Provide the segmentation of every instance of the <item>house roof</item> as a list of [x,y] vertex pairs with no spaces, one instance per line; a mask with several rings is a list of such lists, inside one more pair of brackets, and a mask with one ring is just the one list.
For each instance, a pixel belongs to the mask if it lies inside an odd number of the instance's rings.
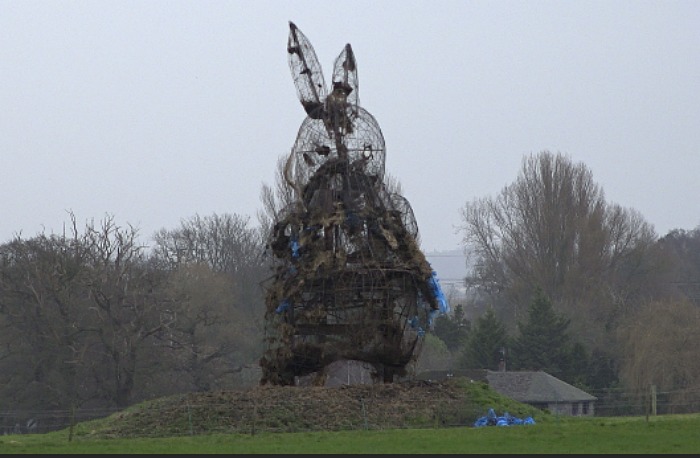
[[541,403],[585,401],[593,401],[597,398],[543,371],[492,371],[488,370],[486,376],[489,386],[496,391],[517,401],[529,403]]

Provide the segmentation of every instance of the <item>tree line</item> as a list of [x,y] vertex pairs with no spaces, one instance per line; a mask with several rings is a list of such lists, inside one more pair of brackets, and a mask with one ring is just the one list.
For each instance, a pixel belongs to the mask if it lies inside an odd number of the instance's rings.
[[124,407],[139,401],[183,392],[233,389],[251,381],[245,379],[246,368],[257,361],[262,349],[263,304],[260,283],[267,272],[260,229],[251,226],[247,217],[230,214],[191,218],[183,222],[180,228],[158,231],[150,248],[139,243],[136,228],[119,226],[111,215],[97,223],[90,221],[81,229],[71,214],[71,227],[62,234],[42,234],[26,239],[19,236],[0,247],[0,404],[4,410],[54,410]]
[[[136,227],[119,225],[112,216],[80,226],[71,213],[69,227],[61,234],[40,234],[27,238],[19,236],[0,246],[0,404],[3,410],[121,408],[143,400],[185,392],[234,389],[257,384],[256,366],[263,349],[264,325],[263,286],[270,273],[265,243],[270,224],[291,202],[294,194],[285,186],[281,161],[275,189],[263,185],[258,227],[245,216],[231,214],[190,217],[177,228],[159,230],[148,245],[141,244]],[[415,370],[472,368],[545,371],[584,389],[599,390],[624,386],[626,390],[646,390],[651,384],[680,396],[700,389],[700,365],[696,358],[700,340],[700,227],[689,231],[677,229],[660,238],[638,212],[608,202],[587,168],[564,155],[543,152],[525,157],[519,175],[495,197],[480,197],[466,203],[460,211],[464,247],[474,267],[464,281],[470,295],[460,303],[452,303],[453,314],[439,317],[427,335]]]
[[470,296],[455,308],[455,314],[438,318],[430,351],[441,357],[422,359],[423,367],[499,369],[504,362],[509,370],[543,370],[581,388],[595,391],[620,387],[642,393],[652,385],[680,396],[700,396],[700,364],[697,359],[700,335],[700,226],[692,231],[677,229],[660,238],[639,212],[606,201],[604,193],[584,164],[573,162],[568,156],[545,151],[524,157],[518,177],[494,197],[483,197],[468,201],[460,211],[462,223],[460,229],[471,269],[465,281]]

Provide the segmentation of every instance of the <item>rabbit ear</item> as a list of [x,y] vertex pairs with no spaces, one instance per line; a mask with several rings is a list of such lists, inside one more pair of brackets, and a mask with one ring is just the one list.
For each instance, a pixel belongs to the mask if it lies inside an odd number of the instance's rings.
[[321,66],[313,48],[306,36],[290,20],[289,24],[290,28],[287,49],[290,68],[297,91],[298,98],[309,116],[316,117],[321,117],[322,108],[327,92]]
[[335,60],[333,74],[333,90],[342,89],[347,95],[347,103],[352,106],[356,107],[359,103],[359,82],[358,78],[356,60],[350,44],[346,44],[343,50]]

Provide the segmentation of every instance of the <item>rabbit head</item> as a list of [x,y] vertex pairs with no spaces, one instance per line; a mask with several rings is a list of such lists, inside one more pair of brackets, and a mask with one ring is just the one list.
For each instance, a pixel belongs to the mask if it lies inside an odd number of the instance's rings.
[[300,128],[290,158],[294,163],[293,181],[300,187],[305,186],[321,167],[339,163],[343,167],[351,167],[378,181],[383,180],[385,147],[383,135],[375,118],[359,105],[359,84],[356,61],[351,45],[347,43],[334,62],[331,89],[326,87],[322,69],[313,47],[308,39],[291,21],[287,47],[289,64],[298,97],[307,115]]

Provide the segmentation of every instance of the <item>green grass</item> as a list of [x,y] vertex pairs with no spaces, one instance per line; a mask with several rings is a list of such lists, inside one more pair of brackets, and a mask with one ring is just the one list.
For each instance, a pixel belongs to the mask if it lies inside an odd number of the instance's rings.
[[700,451],[700,414],[652,416],[648,421],[643,417],[614,417],[572,418],[552,417],[536,424],[504,427],[413,429],[324,432],[241,434],[222,434],[160,438],[96,439],[83,434],[69,442],[67,430],[35,435],[13,435],[0,437],[0,454],[105,454],[112,453],[209,454],[218,453],[241,454],[262,453],[275,454],[368,453],[437,454],[456,453],[465,454],[488,453],[532,454],[583,453],[595,454],[620,453],[652,454],[695,453]]

